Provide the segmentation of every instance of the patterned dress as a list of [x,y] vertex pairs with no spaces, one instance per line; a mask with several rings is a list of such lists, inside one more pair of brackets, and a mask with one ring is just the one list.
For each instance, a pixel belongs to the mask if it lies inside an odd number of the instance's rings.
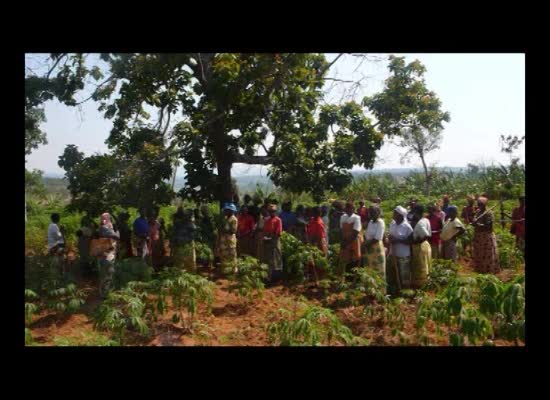
[[[492,273],[494,274],[500,272],[499,262],[497,248],[496,237],[493,231],[493,225],[494,217],[492,212],[489,211],[476,221],[485,226],[474,226],[473,254],[474,268],[479,273]],[[476,213],[476,217],[482,214],[479,209]]]
[[[412,244],[412,251],[411,270],[412,278],[412,287],[416,289],[421,288],[426,283],[431,267],[431,262],[432,258],[430,242],[427,240],[422,241],[424,242]],[[431,227],[428,219],[422,218],[416,225],[413,232],[414,240],[431,236]]]
[[[351,269],[359,266],[361,259],[361,251],[362,237],[359,232],[354,240],[350,241],[353,236],[353,232],[356,231],[360,232],[361,228],[360,217],[354,214],[358,223],[350,222],[346,222],[342,223],[341,235],[346,244],[342,246],[340,250],[338,272],[341,274],[345,271],[349,272]],[[348,220],[352,220],[351,216]],[[345,214],[342,218],[346,216]]]
[[238,227],[238,222],[237,218],[233,214],[231,216],[225,219],[224,223],[223,228],[220,232],[218,243],[218,255],[222,263],[236,263],[237,255],[237,242],[236,235]]

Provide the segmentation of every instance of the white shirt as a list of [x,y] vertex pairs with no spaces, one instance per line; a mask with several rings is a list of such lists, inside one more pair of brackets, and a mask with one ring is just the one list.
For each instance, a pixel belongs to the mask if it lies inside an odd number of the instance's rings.
[[48,228],[48,250],[49,250],[58,244],[60,244],[64,243],[63,237],[60,230],[58,225],[54,223],[51,223]]
[[344,224],[353,224],[353,230],[360,231],[362,227],[361,222],[359,215],[358,215],[354,213],[350,216],[344,213],[341,217],[340,220],[340,229],[342,229]]
[[413,234],[414,239],[422,239],[428,236],[432,236],[432,232],[429,220],[426,218],[421,218],[417,223],[414,229]]
[[[389,231],[389,235],[399,240],[405,240],[413,233],[413,229],[409,223],[404,220],[401,224],[397,224],[393,219],[390,224]],[[394,255],[397,257],[409,257],[411,254],[410,245],[401,243],[392,243],[390,249],[390,254]]]
[[385,222],[381,219],[379,218],[376,222],[372,222],[372,220],[369,221],[368,224],[367,228],[365,232],[365,238],[367,241],[375,239],[376,240],[383,240],[383,238],[385,231]]

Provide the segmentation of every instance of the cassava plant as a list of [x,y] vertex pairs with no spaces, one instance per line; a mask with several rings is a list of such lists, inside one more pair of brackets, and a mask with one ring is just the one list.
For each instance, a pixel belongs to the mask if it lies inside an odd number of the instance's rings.
[[268,276],[268,265],[261,263],[253,257],[247,256],[246,257],[237,259],[237,268],[236,270],[230,267],[225,269],[224,272],[228,278],[232,283],[229,287],[229,292],[236,292],[243,304],[250,304],[256,299],[261,298],[265,287],[264,281]]

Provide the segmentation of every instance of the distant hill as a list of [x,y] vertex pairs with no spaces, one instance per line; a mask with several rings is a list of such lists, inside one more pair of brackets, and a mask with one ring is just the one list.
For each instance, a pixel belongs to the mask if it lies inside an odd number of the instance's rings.
[[[238,186],[240,193],[249,193],[254,192],[258,183],[262,190],[273,191],[275,187],[271,180],[265,175],[238,175],[234,176]],[[390,168],[388,169],[365,170],[358,169],[350,171],[354,178],[359,178],[370,175],[380,175],[388,173],[396,177],[402,177],[407,175],[412,172],[422,172],[422,168]],[[53,193],[68,194],[67,188],[67,182],[61,174],[53,174],[49,173],[44,176],[43,180],[49,193]],[[176,177],[174,190],[178,191],[184,186],[186,181],[184,177]],[[439,167],[436,169],[455,172],[460,172],[466,168],[461,167]]]

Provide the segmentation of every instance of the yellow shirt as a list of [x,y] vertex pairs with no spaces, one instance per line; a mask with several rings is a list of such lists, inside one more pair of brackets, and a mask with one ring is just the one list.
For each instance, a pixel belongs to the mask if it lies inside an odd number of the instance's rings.
[[462,228],[465,229],[465,228],[461,221],[457,218],[456,218],[452,221],[448,221],[444,226],[441,233],[440,237],[442,241],[447,241],[451,239],[459,230],[458,228]]

